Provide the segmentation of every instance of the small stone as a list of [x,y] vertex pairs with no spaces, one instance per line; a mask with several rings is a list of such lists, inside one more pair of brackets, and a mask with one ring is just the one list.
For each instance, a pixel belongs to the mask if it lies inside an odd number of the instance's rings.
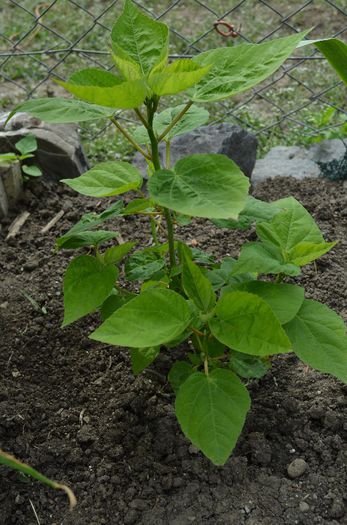
[[127,525],[131,525],[137,522],[138,515],[136,511],[133,509],[132,509],[128,511],[124,517],[124,524]]
[[309,505],[305,501],[301,501],[299,505],[300,511],[304,513],[308,512],[310,509]]
[[334,501],[330,511],[330,517],[333,518],[338,518],[336,519],[342,518],[345,514],[345,508],[343,503],[340,499],[336,498]]
[[39,266],[39,260],[37,259],[32,259],[28,261],[23,265],[23,268],[24,270],[29,272],[34,270],[38,268]]
[[302,458],[297,458],[288,465],[287,470],[288,475],[291,479],[295,479],[303,475],[307,469],[308,465],[305,460],[301,459]]
[[190,454],[195,455],[199,453],[199,449],[193,445],[190,445],[188,450]]
[[94,428],[89,425],[85,425],[81,427],[81,428],[77,433],[77,440],[80,444],[84,444],[96,441],[97,437]]

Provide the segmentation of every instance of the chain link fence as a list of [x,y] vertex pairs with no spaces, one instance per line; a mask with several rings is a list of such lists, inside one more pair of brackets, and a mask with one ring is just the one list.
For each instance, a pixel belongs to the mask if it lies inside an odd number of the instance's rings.
[[[72,71],[85,67],[100,67],[111,71],[113,67],[109,52],[111,27],[122,8],[122,0],[53,0],[46,2],[30,0],[4,0],[0,9],[0,98],[2,107],[6,109],[15,103],[28,97],[62,95],[63,91],[54,83],[54,79],[65,79]],[[314,26],[310,38],[336,36],[346,40],[347,28],[347,6],[345,0],[248,0],[160,0],[134,2],[147,13],[168,24],[171,30],[171,57],[188,57],[213,47],[238,45],[245,42],[259,43],[269,39],[287,35]],[[237,123],[250,129],[268,143],[301,143],[347,135],[345,95],[340,82],[317,50],[313,46],[299,49],[275,75],[249,92],[214,106],[212,120]],[[234,27],[232,36],[223,36],[216,31],[215,24],[219,20],[223,20]],[[218,26],[222,30],[228,33],[228,26]]]

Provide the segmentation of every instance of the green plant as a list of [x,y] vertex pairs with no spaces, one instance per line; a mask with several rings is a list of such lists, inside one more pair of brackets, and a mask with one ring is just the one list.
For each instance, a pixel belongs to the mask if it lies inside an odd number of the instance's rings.
[[28,165],[23,163],[23,161],[30,158],[34,158],[34,153],[37,149],[37,141],[35,136],[31,134],[27,134],[14,145],[19,154],[13,153],[8,153],[0,154],[0,163],[8,163],[20,161],[21,165],[21,169],[23,173],[23,180],[25,181],[32,177],[38,177],[42,175],[41,169],[35,165]]
[[25,476],[30,476],[35,479],[54,489],[61,490],[65,492],[68,497],[70,505],[70,509],[74,508],[77,502],[74,494],[70,488],[65,485],[51,480],[39,472],[28,465],[19,461],[13,456],[0,450],[0,464],[1,464],[14,470],[18,471]]
[[[143,15],[130,0],[126,0],[123,12],[112,30],[113,58],[120,75],[92,68],[79,71],[60,84],[80,100],[56,99],[30,100],[16,107],[49,122],[87,121],[108,118],[148,162],[148,195],[139,170],[125,162],[102,162],[76,179],[66,179],[65,183],[83,195],[99,198],[116,196],[133,190],[137,196],[126,205],[119,199],[101,214],[88,213],[57,242],[58,249],[93,248],[94,253],[79,255],[69,263],[64,280],[64,327],[98,309],[104,322],[89,336],[96,341],[130,347],[133,372],[138,374],[155,359],[162,347],[171,348],[185,342],[187,360],[174,363],[168,377],[176,395],[176,414],[184,434],[215,464],[223,465],[234,448],[250,406],[249,394],[241,378],[259,378],[269,369],[273,355],[294,351],[307,364],[347,382],[347,354],[344,324],[337,314],[322,304],[305,298],[302,287],[282,281],[300,274],[300,269],[330,250],[337,243],[326,242],[313,219],[301,204],[291,197],[267,204],[248,196],[249,182],[234,162],[222,155],[199,154],[186,157],[170,167],[170,142],[173,137],[206,123],[209,113],[198,104],[221,100],[251,88],[275,72],[296,47],[312,43],[319,47],[346,83],[347,77],[343,64],[347,56],[346,45],[335,39],[302,42],[306,32],[257,45],[245,44],[208,51],[191,59],[178,60],[168,65],[168,27]],[[245,243],[237,260],[227,257],[217,264],[211,256],[190,248],[174,236],[174,224],[187,224],[192,216],[206,218],[223,227],[246,228],[255,223],[259,241]],[[101,250],[100,245],[117,236],[115,232],[96,229],[98,225],[117,215],[148,215],[153,241],[153,246],[133,251],[137,243],[133,240]],[[131,135],[118,121],[116,109],[133,109],[141,124]],[[186,90],[188,103],[157,113],[161,97],[176,94]],[[165,143],[166,159],[162,167],[158,149],[160,141]],[[124,278],[139,285],[140,293],[123,286]],[[161,230],[167,239],[161,243]]]

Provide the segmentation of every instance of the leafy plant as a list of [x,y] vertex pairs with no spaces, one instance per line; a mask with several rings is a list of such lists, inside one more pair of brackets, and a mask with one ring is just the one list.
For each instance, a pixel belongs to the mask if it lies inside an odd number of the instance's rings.
[[34,158],[34,153],[37,149],[37,141],[35,136],[31,134],[27,134],[15,144],[15,148],[20,153],[8,153],[0,154],[0,163],[8,163],[20,161],[21,165],[21,169],[23,173],[23,180],[25,181],[32,177],[38,177],[42,175],[41,169],[35,165],[28,165],[22,162],[30,158]]
[[[91,68],[74,73],[67,82],[59,83],[78,99],[32,99],[16,107],[48,122],[67,122],[108,119],[147,160],[149,178],[147,192],[140,171],[125,162],[103,162],[76,179],[66,179],[65,183],[80,193],[97,199],[135,192],[135,198],[126,205],[119,200],[101,214],[87,214],[57,242],[57,249],[92,247],[94,252],[76,256],[68,266],[64,280],[64,326],[99,309],[103,323],[89,336],[94,340],[130,348],[133,372],[139,373],[154,360],[162,349],[185,343],[188,359],[173,364],[168,378],[176,394],[176,415],[184,433],[214,464],[223,465],[234,448],[250,406],[250,397],[242,379],[260,378],[271,367],[271,356],[293,351],[307,364],[347,382],[347,354],[344,324],[337,314],[324,305],[306,298],[302,288],[285,280],[300,274],[302,268],[330,250],[337,243],[327,242],[307,210],[291,196],[268,204],[248,196],[249,181],[234,162],[220,154],[191,155],[170,166],[170,142],[173,137],[206,123],[209,114],[199,104],[221,100],[251,88],[275,72],[297,47],[311,43],[318,45],[345,82],[346,45],[335,39],[313,42],[304,40],[305,32],[256,45],[245,44],[207,51],[191,59],[180,59],[168,65],[168,27],[144,15],[130,0],[126,0],[123,12],[112,30],[113,58],[119,74]],[[208,255],[193,250],[174,236],[174,225],[188,223],[191,216],[209,219],[221,226],[244,229],[255,223],[258,241],[245,243],[237,260],[228,257],[217,263]],[[116,216],[141,215],[149,217],[153,246],[134,250],[136,240],[100,250],[100,246],[116,235],[112,232],[95,230],[100,223]],[[133,109],[141,124],[132,135],[123,127],[117,118],[119,109]],[[186,91],[188,103],[158,112],[161,97]],[[158,145],[165,142],[166,162],[161,164]],[[128,291],[125,280],[137,282],[140,292]],[[161,230],[167,239],[161,243]]]

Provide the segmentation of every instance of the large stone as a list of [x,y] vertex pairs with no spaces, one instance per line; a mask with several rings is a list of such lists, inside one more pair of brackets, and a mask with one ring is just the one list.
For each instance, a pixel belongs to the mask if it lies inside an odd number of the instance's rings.
[[18,161],[10,164],[0,164],[0,174],[7,197],[9,207],[12,207],[21,195],[23,187],[23,181],[20,164]]
[[277,146],[269,151],[269,152],[264,158],[257,161],[252,176],[252,183],[256,184],[264,180],[278,176],[286,177],[290,176],[300,180],[306,177],[318,177],[320,173],[320,169],[317,163],[311,158],[312,156],[307,149],[296,146]]
[[[180,159],[186,156],[199,153],[223,153],[236,162],[245,174],[250,178],[255,164],[257,147],[257,140],[255,136],[238,126],[234,126],[224,123],[219,124],[203,126],[193,131],[174,138],[171,143],[171,165],[173,165]],[[133,160],[133,162],[142,172],[146,178],[146,162],[140,154],[136,154]],[[165,144],[161,143],[159,150],[161,161],[164,166],[165,161]]]
[[0,117],[0,153],[11,151],[15,151],[15,143],[29,133],[33,134],[36,138],[38,143],[38,149],[35,153],[35,163],[40,166],[45,177],[52,180],[59,180],[62,178],[73,178],[79,176],[89,168],[88,163],[79,140],[78,128],[74,125],[66,124],[49,124],[23,113],[17,113],[4,128],[7,114]]
[[318,164],[322,176],[332,180],[347,180],[347,139],[344,140],[340,139],[333,139],[331,140],[325,140],[315,144],[309,148],[309,154],[314,161]]

